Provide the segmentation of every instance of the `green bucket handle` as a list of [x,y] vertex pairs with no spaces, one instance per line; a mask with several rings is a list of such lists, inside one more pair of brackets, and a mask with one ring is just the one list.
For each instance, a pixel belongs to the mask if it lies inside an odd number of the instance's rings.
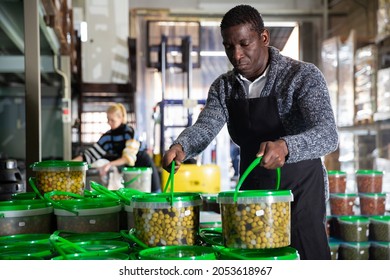
[[133,183],[141,176],[143,175],[141,174],[139,174],[130,180],[123,183],[124,187],[127,187]]
[[79,214],[79,212],[69,208],[68,207],[63,205],[55,200],[52,199],[51,196],[58,195],[63,195],[72,197],[78,199],[84,199],[86,198],[82,196],[74,193],[62,191],[55,190],[44,194],[44,199],[45,199],[51,203],[59,208],[66,210],[73,213],[77,215]]
[[123,238],[131,241],[135,243],[144,249],[147,249],[151,247],[149,247],[137,237],[136,238],[135,229],[133,228],[128,231],[126,230],[121,230],[120,233]]
[[91,188],[100,194],[105,196],[114,200],[120,200],[121,198],[114,192],[105,187],[106,186],[101,185],[94,181],[91,181],[90,184]]
[[[238,201],[237,200],[237,198],[238,192],[243,182],[252,170],[261,162],[262,158],[262,156],[259,156],[254,160],[244,172],[242,176],[240,178],[235,188],[234,198],[234,202]],[[276,171],[277,175],[276,182],[276,190],[279,190],[280,184],[281,171],[280,168],[277,168]]]
[[[114,192],[106,188],[105,186],[101,185],[94,181],[91,181],[90,184],[92,189],[93,189],[98,193],[100,194],[108,197],[115,200],[119,200],[124,203],[130,203],[131,199],[130,199],[122,193],[121,193],[120,189],[116,192]],[[125,190],[133,195],[145,194],[146,193],[135,189],[127,188]]]
[[174,187],[174,183],[175,165],[175,161],[173,160],[171,164],[171,171],[169,175],[168,179],[164,188],[163,192],[166,193],[169,185],[170,185],[170,198],[171,206],[173,205]]
[[30,177],[29,179],[29,183],[35,193],[42,199],[44,199],[44,198],[36,186],[35,182],[36,178],[34,177]]
[[60,253],[61,256],[65,259],[67,259],[67,254],[71,253],[75,253],[73,252],[65,252],[67,251],[62,248],[61,249],[61,244],[66,245],[75,249],[81,253],[87,253],[88,251],[74,243],[60,236],[55,232],[50,236],[49,240],[52,245],[56,251]]
[[130,196],[137,195],[141,195],[146,193],[142,191],[130,188],[120,188],[116,193],[117,196],[120,197],[121,201],[126,204],[126,203],[129,204],[131,203],[131,198],[130,198],[123,193],[121,193],[125,191],[123,190],[126,190],[126,193],[132,195]]

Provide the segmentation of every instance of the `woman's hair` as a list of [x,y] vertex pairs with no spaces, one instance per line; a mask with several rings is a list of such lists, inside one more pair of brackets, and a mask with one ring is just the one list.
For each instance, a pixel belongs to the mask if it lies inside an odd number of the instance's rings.
[[125,124],[127,123],[127,111],[123,104],[119,103],[116,103],[110,106],[109,106],[106,112],[108,114],[114,113],[122,117],[122,123]]
[[231,9],[224,15],[220,25],[221,31],[230,27],[242,24],[250,24],[254,30],[260,34],[264,31],[264,23],[261,14],[253,7],[249,5],[242,4],[236,6]]

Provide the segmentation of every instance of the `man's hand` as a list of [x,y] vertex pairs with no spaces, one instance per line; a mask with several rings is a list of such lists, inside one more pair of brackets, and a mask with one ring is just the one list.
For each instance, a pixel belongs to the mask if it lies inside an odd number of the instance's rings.
[[183,150],[182,146],[179,144],[174,144],[164,155],[162,161],[162,166],[166,171],[170,173],[171,171],[171,165],[172,161],[175,161],[175,173],[176,173],[185,157],[185,153]]
[[288,148],[286,143],[284,140],[280,139],[280,140],[273,141],[269,141],[261,143],[259,151],[256,156],[258,157],[262,156],[263,157],[260,165],[268,169],[275,169],[281,167],[285,164],[286,158],[288,154]]

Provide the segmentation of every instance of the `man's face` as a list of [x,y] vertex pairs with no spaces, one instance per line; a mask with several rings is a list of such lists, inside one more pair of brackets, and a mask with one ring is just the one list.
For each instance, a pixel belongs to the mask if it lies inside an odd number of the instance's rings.
[[250,24],[242,24],[233,26],[222,31],[223,42],[228,59],[239,73],[249,80],[253,81],[263,73],[266,68],[268,60],[268,56],[269,34],[267,30],[264,30],[261,35],[252,29]]

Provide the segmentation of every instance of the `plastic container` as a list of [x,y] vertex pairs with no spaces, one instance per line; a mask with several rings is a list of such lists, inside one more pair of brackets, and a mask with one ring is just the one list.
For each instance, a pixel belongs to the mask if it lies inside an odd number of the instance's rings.
[[390,242],[371,242],[370,248],[369,251],[369,259],[374,260],[390,260]]
[[390,242],[390,216],[373,216],[368,219],[370,219],[369,232],[369,239],[375,241]]
[[161,247],[156,247],[152,248],[144,249],[138,252],[138,259],[141,260],[216,260],[216,256],[212,247],[190,246],[163,246]]
[[329,188],[329,192],[332,193],[345,193],[346,191],[347,177],[347,173],[343,171],[335,170],[329,170],[328,172]]
[[370,222],[368,218],[359,216],[346,216],[342,217],[339,217],[340,238],[344,241],[349,242],[363,242],[368,241],[369,233],[369,224]]
[[0,236],[15,235],[15,234],[50,233],[52,230],[53,208],[51,204],[44,200],[15,200],[11,201],[0,201]]
[[155,193],[133,196],[131,202],[133,206],[134,222],[135,233],[136,237],[149,247],[160,246],[183,245],[194,245],[196,241],[196,237],[199,230],[199,214],[202,203],[201,197],[199,193],[186,193],[177,192],[173,193]]
[[260,164],[262,157],[257,157],[249,166],[242,175],[234,191],[219,192],[217,200],[220,205],[221,212],[224,246],[228,248],[249,249],[264,249],[285,247],[290,245],[291,229],[291,204],[293,197],[291,190],[279,190],[280,182],[280,168],[276,169],[277,177],[275,190],[255,190],[241,191],[239,190],[243,182],[256,165]]
[[151,167],[124,167],[122,172],[123,174],[123,183],[124,187],[129,188],[135,189],[140,191],[150,193],[152,188],[152,173],[153,171]]
[[342,216],[356,215],[355,211],[354,207],[358,196],[357,194],[349,193],[331,193],[330,195],[329,202],[331,215]]
[[237,192],[237,200],[234,201],[235,191],[231,191],[221,192],[218,197],[221,209],[224,246],[230,248],[253,249],[276,248],[290,246],[290,238],[291,202],[293,198],[291,191],[260,191],[241,191]]
[[291,247],[286,247],[271,249],[234,249],[214,246],[218,260],[299,260],[300,258],[299,254],[297,250]]
[[360,209],[360,211],[361,215],[365,215],[369,216],[374,215],[383,215],[385,214],[386,194],[384,193],[359,193]]
[[330,241],[329,244],[331,256],[331,260],[338,260],[338,252],[340,244],[340,242],[332,241]]
[[341,244],[340,242],[339,253],[339,260],[368,260],[369,258],[369,253],[370,243],[368,242],[342,242]]
[[[99,198],[75,198],[71,200],[60,200],[58,201],[52,200],[54,208],[54,213],[56,217],[58,230],[80,233],[95,232],[119,232],[119,213],[122,208],[120,201],[109,198],[97,197]],[[46,193],[45,196],[48,200],[52,193]],[[59,192],[52,192],[56,194]]]
[[[52,161],[47,161],[37,162],[31,165],[32,169],[36,174],[35,180],[31,177],[29,181],[34,190],[42,196],[46,193],[57,190],[58,191],[68,192],[83,195],[86,182],[86,171],[88,167],[87,163],[74,161],[59,161],[56,160]],[[55,196],[51,199],[58,200],[70,199],[66,196]]]
[[356,177],[357,189],[359,193],[381,193],[382,191],[383,177],[383,171],[373,170],[357,170],[355,175]]

